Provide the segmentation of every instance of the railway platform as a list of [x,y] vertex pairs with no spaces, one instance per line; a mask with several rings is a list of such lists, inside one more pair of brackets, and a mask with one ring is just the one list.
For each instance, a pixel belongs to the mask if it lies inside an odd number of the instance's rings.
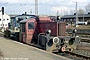
[[21,43],[11,40],[7,39],[3,37],[0,37],[0,60],[71,60],[71,59],[61,56],[51,53],[45,51],[31,46]]

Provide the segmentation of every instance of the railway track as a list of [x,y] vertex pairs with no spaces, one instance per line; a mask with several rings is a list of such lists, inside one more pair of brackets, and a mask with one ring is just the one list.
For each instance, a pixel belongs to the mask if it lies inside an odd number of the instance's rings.
[[90,60],[90,43],[82,42],[81,42],[79,46],[78,44],[76,50],[74,50],[71,52],[64,52],[64,53],[74,56],[72,57],[76,57],[82,60],[82,59],[86,60]]
[[[77,29],[77,33],[75,34],[84,35],[90,35],[90,29]],[[73,29],[66,29],[66,31],[68,34],[72,34]]]
[[[85,42],[90,43],[90,29],[77,29],[77,31],[76,35],[81,37],[81,42]],[[68,36],[72,36],[72,33],[73,29],[67,29],[66,31]]]
[[57,54],[71,59],[76,60],[90,60],[90,58],[88,57],[87,57],[80,55],[69,52],[63,52],[61,53],[55,53]]
[[4,35],[4,33],[0,32],[0,37],[3,37]]

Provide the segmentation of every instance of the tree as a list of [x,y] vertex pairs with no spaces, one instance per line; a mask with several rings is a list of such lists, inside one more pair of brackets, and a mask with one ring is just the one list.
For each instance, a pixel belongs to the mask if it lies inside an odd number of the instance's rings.
[[85,8],[86,12],[90,12],[90,3],[88,3]]
[[78,14],[84,14],[84,10],[80,8],[78,11]]

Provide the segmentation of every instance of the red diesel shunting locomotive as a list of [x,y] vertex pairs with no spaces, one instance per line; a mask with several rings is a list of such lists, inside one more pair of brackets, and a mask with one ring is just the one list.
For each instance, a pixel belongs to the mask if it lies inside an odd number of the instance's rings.
[[38,45],[44,49],[51,52],[57,52],[61,50],[62,51],[74,51],[72,50],[76,49],[77,44],[81,41],[79,41],[80,39],[79,38],[75,36],[71,36],[70,38],[70,36],[66,36],[66,24],[63,22],[57,22],[53,21],[49,18],[48,17],[44,18],[46,17],[42,18],[44,17],[40,18],[40,17],[37,19],[33,18],[28,20],[24,20],[20,21],[20,35],[19,33],[20,36],[19,37],[21,42],[23,42],[29,44],[33,44],[33,43]]
[[[53,41],[49,41],[51,42],[48,44],[53,44],[53,42],[56,43],[58,43],[54,45],[57,45],[59,43],[59,38],[57,37],[62,36],[66,36],[66,27],[64,22],[55,22],[53,21],[48,17],[49,18],[45,17],[43,18],[39,18],[37,21],[35,18],[28,20],[24,20],[20,21],[20,41],[21,41],[28,44],[33,43],[38,43],[36,44],[43,46],[46,50],[47,41],[51,40]],[[51,31],[49,38],[47,35],[46,37],[46,31],[49,30]],[[42,34],[42,38],[41,36]],[[57,41],[54,41],[55,40]]]

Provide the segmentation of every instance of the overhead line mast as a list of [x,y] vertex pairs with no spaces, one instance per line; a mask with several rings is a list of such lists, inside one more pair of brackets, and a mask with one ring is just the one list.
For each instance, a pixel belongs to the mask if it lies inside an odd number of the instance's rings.
[[77,6],[77,1],[76,4],[76,22],[75,27],[77,27],[78,17]]
[[35,0],[35,15],[38,15],[38,0]]

